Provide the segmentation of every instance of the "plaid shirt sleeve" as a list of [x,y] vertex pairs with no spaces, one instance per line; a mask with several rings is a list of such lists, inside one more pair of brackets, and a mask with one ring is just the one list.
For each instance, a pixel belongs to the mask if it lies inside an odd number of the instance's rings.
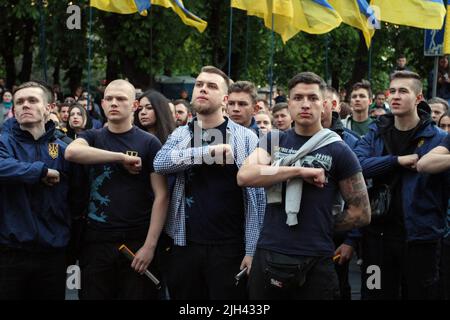
[[[208,155],[208,147],[192,148],[187,148],[190,144],[191,138],[190,131],[185,127],[180,127],[171,135],[165,144],[155,157],[154,166],[156,172],[164,174],[176,172],[181,172],[195,164],[198,161],[202,162],[205,156]],[[265,209],[265,194],[263,188],[244,188],[245,212],[245,245],[246,255],[253,256],[263,221]],[[182,174],[178,174],[171,200],[168,218],[166,225],[166,230],[173,239],[176,245],[185,246],[186,242],[184,195],[184,178]],[[256,147],[258,142],[257,136],[249,130],[236,124],[228,124],[231,128],[233,140],[236,165],[240,168],[244,161]]]
[[154,169],[156,173],[163,174],[169,174],[183,171],[191,167],[195,164],[201,164],[206,156],[209,155],[209,150],[208,146],[197,147],[193,148],[189,147],[192,139],[191,134],[187,126],[183,126],[174,131],[168,138],[166,142],[157,154],[154,161]]

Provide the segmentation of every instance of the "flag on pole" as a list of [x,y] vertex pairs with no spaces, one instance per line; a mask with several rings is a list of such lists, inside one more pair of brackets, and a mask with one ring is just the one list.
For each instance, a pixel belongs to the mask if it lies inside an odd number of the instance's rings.
[[378,7],[380,15],[379,19],[390,23],[409,26],[426,29],[441,29],[444,21],[446,10],[443,0],[371,0],[371,7]]
[[376,18],[374,12],[366,0],[329,0],[329,2],[334,9],[338,12],[342,19],[344,23],[354,27],[361,30],[363,33],[367,47],[370,48],[371,39],[375,32],[375,28],[379,23]]
[[298,0],[294,1],[290,0],[232,0],[231,5],[232,7],[247,11],[247,15],[253,15],[264,19],[265,26],[270,29],[272,28],[272,14],[273,16],[273,25],[274,31],[281,35],[283,42],[287,41],[300,31],[304,31],[308,33],[316,34],[320,34],[328,32],[339,26],[342,20],[334,8],[325,0]]
[[139,12],[143,15],[147,15],[146,10],[150,8],[151,4],[149,0],[91,0],[90,5],[100,10],[110,12],[122,14],[131,14]]
[[194,27],[202,33],[207,27],[207,22],[193,14],[184,7],[182,0],[90,0],[90,5],[100,10],[122,14],[132,14],[138,12],[142,15],[146,16],[148,11],[152,4],[162,6],[166,8],[170,8],[180,17],[184,24]]
[[180,17],[184,24],[194,27],[201,33],[205,30],[207,26],[207,22],[201,19],[186,9],[183,4],[182,0],[151,0],[152,4],[162,6],[166,8],[170,8]]
[[445,21],[445,28],[444,35],[443,52],[445,54],[450,54],[450,14],[449,16],[450,10],[450,3],[449,1],[445,1],[448,3],[446,3],[447,13]]

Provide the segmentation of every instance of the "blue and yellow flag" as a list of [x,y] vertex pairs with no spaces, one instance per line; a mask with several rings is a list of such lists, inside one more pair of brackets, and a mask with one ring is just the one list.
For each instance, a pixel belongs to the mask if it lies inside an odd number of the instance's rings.
[[142,15],[147,16],[147,11],[151,6],[152,4],[162,6],[166,8],[171,8],[180,17],[184,24],[194,27],[202,33],[207,27],[207,22],[201,19],[190,12],[184,7],[182,0],[90,0],[90,5],[100,10],[122,14],[130,14],[138,12]]
[[441,29],[443,24],[446,11],[443,0],[371,0],[371,5],[377,13],[377,8],[378,6],[380,16],[379,19],[383,21],[389,22],[394,24],[410,26],[427,29]]
[[445,21],[444,42],[443,45],[443,53],[446,54],[450,54],[450,10],[450,1],[447,1],[446,5],[447,11],[447,13]]
[[139,12],[143,15],[147,14],[146,10],[150,8],[151,4],[149,0],[91,0],[90,5],[100,10],[110,12],[122,14],[131,14]]
[[194,27],[200,32],[203,32],[207,26],[207,22],[201,19],[186,9],[183,4],[182,0],[151,0],[152,4],[162,6],[166,8],[170,8],[180,17],[184,24]]
[[273,25],[274,31],[281,35],[283,42],[287,41],[300,31],[304,31],[308,33],[316,34],[320,34],[328,32],[339,26],[342,20],[334,8],[325,0],[260,0],[256,1],[252,0],[232,0],[231,6],[246,11],[248,15],[253,15],[264,19],[266,28],[272,29],[272,14],[273,16]]
[[367,47],[370,48],[371,39],[375,32],[375,27],[380,24],[378,23],[373,11],[366,0],[329,0],[332,7],[338,12],[342,19],[344,23],[354,27],[361,30],[363,33]]

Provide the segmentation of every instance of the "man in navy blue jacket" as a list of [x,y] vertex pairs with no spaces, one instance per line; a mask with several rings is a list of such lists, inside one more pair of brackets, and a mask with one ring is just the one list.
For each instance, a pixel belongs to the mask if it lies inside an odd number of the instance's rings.
[[68,198],[76,193],[69,192],[72,168],[64,158],[66,144],[55,137],[55,124],[51,121],[46,122],[49,111],[50,91],[40,83],[28,82],[18,87],[14,94],[14,111],[17,121],[13,119],[8,134],[0,136],[0,299],[65,299],[65,255],[64,250],[70,238],[70,217],[69,208],[76,210],[72,205],[72,200],[80,202],[81,199]]
[[[423,107],[428,107],[422,100],[422,84],[419,75],[408,71],[398,71],[391,76],[389,96],[392,114],[380,116],[369,128],[369,132],[359,141],[355,151],[360,161],[365,178],[372,178],[374,187],[384,184],[391,185],[392,200],[387,214],[379,218],[373,217],[370,225],[363,230],[362,248],[363,252],[362,281],[362,299],[428,299],[436,297],[438,270],[437,246],[445,231],[445,214],[449,187],[446,173],[436,174],[417,173],[416,166],[419,158],[440,144],[446,133],[435,126],[432,122],[429,114],[423,111]],[[372,266],[379,267],[381,279],[377,279],[370,270],[378,270]]]

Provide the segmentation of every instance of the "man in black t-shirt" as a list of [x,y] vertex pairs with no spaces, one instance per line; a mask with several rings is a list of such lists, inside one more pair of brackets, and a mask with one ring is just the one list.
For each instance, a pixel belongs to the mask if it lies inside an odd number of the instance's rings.
[[[82,270],[81,299],[157,299],[157,292],[153,283],[142,275],[148,267],[155,271],[155,248],[165,220],[168,203],[168,195],[166,178],[154,172],[153,160],[162,145],[156,137],[131,125],[133,113],[136,107],[135,100],[135,89],[128,81],[116,80],[109,84],[105,91],[102,106],[108,119],[108,127],[85,131],[67,148],[66,159],[90,166],[90,176],[91,180],[87,230],[84,239],[84,246],[81,253],[80,264]],[[130,263],[117,249],[123,243],[136,253],[130,269]]]
[[[376,218],[372,216],[372,222],[368,227],[363,229],[362,248],[362,299],[436,299],[438,274],[438,245],[445,231],[445,215],[449,187],[445,173],[439,174],[419,174],[416,169],[419,158],[441,143],[446,134],[434,125],[428,113],[422,110],[429,106],[423,105],[422,84],[418,74],[407,71],[398,71],[391,76],[389,102],[392,114],[382,115],[369,127],[369,131],[358,143],[355,150],[363,169],[364,177],[373,180],[373,187],[388,185],[392,195],[389,207],[385,214]],[[373,274],[373,266],[377,266],[379,271]]]
[[[246,186],[266,187],[268,198],[263,226],[258,243],[249,280],[250,299],[333,299],[338,289],[336,275],[332,258],[334,253],[333,230],[348,230],[368,224],[370,220],[370,210],[366,187],[357,158],[337,134],[327,129],[322,129],[321,120],[324,106],[325,82],[318,76],[310,72],[302,72],[289,81],[289,110],[295,122],[295,127],[284,132],[271,132],[260,140],[259,147],[248,158],[238,173],[238,184]],[[348,206],[341,214],[333,216],[333,205],[339,191]]]

